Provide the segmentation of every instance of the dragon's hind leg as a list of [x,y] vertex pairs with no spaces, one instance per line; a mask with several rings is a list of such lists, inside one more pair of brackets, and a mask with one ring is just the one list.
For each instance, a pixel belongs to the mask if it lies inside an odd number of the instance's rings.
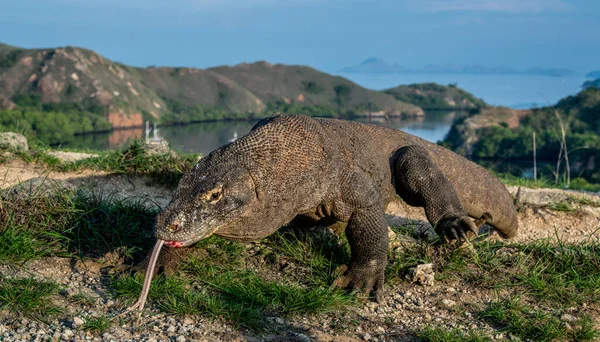
[[423,207],[428,220],[442,239],[467,241],[471,233],[476,234],[477,228],[465,211],[461,203],[454,187],[433,160],[425,148],[417,145],[410,145],[397,150],[392,157],[393,182],[397,193],[408,205]]

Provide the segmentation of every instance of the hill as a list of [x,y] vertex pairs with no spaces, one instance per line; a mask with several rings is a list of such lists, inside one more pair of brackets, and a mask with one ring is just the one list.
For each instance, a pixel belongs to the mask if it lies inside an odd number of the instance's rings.
[[6,55],[8,53],[14,50],[16,50],[19,48],[12,46],[0,43],[0,57],[2,57]]
[[551,161],[555,163],[560,153],[560,127],[556,114],[560,115],[565,125],[567,146],[569,150],[569,164],[581,176],[593,182],[600,182],[600,173],[596,163],[600,158],[600,89],[590,88],[582,91],[577,95],[564,98],[554,106],[525,111],[521,111],[498,107],[490,107],[468,117],[459,119],[452,127],[442,144],[462,154],[473,158],[494,159],[507,158],[531,160],[533,153],[532,135],[536,132],[537,159],[543,161]]
[[600,89],[600,78],[597,78],[597,79],[589,81],[583,82],[585,83],[581,86],[585,89],[590,88],[596,88]]
[[453,85],[444,86],[434,83],[425,83],[419,84],[404,85],[388,89],[382,91],[385,93],[391,95],[400,101],[411,103],[419,106],[426,110],[451,110],[460,109],[465,110],[486,107],[486,103],[482,100],[475,97],[471,94]]
[[107,121],[112,128],[140,126],[145,118],[163,122],[187,122],[197,120],[239,118],[265,115],[267,111],[277,110],[286,111],[317,106],[319,111],[313,114],[345,117],[377,114],[400,115],[420,115],[424,113],[419,107],[401,102],[386,94],[366,89],[346,79],[326,74],[311,68],[302,66],[271,65],[265,62],[213,68],[207,70],[181,67],[160,67],[136,68],[111,61],[90,50],[73,47],[50,49],[20,49],[0,44],[0,106],[5,109],[22,108],[35,108],[42,111],[52,110],[60,112],[67,109],[77,112],[94,113],[94,121]]
[[265,102],[280,107],[286,104],[295,103],[303,107],[310,106],[322,106],[330,108],[338,108],[340,113],[351,111],[347,116],[378,115],[388,114],[396,116],[404,114],[413,115],[423,115],[422,109],[414,105],[399,101],[387,94],[364,88],[342,77],[329,75],[306,66],[274,64],[262,61],[250,64],[244,63],[232,67],[228,66],[220,66],[208,69],[224,76],[248,89],[255,95]]
[[140,126],[145,118],[161,119],[174,111],[169,107],[174,103],[190,106],[199,105],[221,108],[229,112],[238,112],[261,111],[266,107],[258,99],[245,89],[221,76],[205,70],[185,68],[135,68],[110,61],[90,50],[71,47],[52,49],[22,49],[10,51],[0,62],[0,95],[4,100],[4,108],[12,108],[16,105],[23,107],[41,107],[45,104],[73,105],[84,111],[96,112],[102,115],[113,128],[121,127]]

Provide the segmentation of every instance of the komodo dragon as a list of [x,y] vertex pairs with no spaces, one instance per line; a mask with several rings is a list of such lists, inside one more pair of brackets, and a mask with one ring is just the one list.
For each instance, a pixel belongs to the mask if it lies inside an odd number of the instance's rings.
[[467,236],[477,228],[470,218],[486,217],[505,239],[515,236],[518,228],[516,212],[511,196],[501,182],[482,167],[451,151],[404,132],[378,126],[336,119],[315,118],[299,115],[282,115],[264,119],[255,125],[247,135],[214,151],[197,163],[181,180],[171,202],[157,217],[156,226],[157,245],[146,274],[146,281],[149,285],[157,255],[163,242],[170,247],[187,247],[213,234],[228,239],[243,241],[256,241],[268,236],[297,217],[319,220],[331,219],[347,223],[345,233],[350,244],[351,256],[349,268],[335,283],[347,286],[367,296],[374,290],[376,299],[380,299],[383,291],[384,271],[387,260],[388,232],[384,214],[386,206],[397,194],[410,205],[424,207],[427,218],[440,236],[450,240],[467,240]]

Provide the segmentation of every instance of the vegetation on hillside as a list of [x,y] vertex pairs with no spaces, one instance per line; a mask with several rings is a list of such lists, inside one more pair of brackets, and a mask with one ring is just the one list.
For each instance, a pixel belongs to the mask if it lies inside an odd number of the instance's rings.
[[[557,161],[561,147],[561,129],[556,115],[559,114],[565,124],[569,163],[576,170],[578,175],[596,183],[600,182],[600,172],[597,164],[600,159],[600,89],[589,88],[574,96],[570,96],[558,102],[556,106],[536,109],[521,118],[518,127],[510,128],[506,122],[476,128],[472,134],[460,134],[462,127],[476,116],[481,114],[474,114],[469,118],[463,118],[455,123],[442,145],[457,150],[474,158],[504,159],[509,158],[533,160],[533,133],[536,132],[536,151],[538,161]],[[470,144],[468,149],[462,148],[466,143]]]
[[221,66],[208,69],[222,75],[248,89],[265,103],[283,103],[309,107],[319,106],[336,109],[342,118],[345,111],[351,111],[358,115],[382,111],[390,115],[398,115],[405,114],[414,115],[422,114],[422,109],[415,105],[400,101],[387,94],[372,90],[366,89],[347,79],[327,74],[306,66],[272,64],[263,61],[249,64],[244,63],[234,66]]
[[470,110],[476,108],[481,108],[486,107],[486,103],[482,100],[463,90],[452,84],[445,86],[434,83],[424,83],[418,84],[404,85],[382,91],[393,96],[398,100],[414,104],[426,110]]
[[42,142],[49,145],[67,143],[77,134],[110,131],[111,127],[105,118],[104,112],[101,107],[90,107],[86,110],[77,104],[69,104],[43,103],[34,96],[19,96],[14,99],[18,106],[13,109],[0,109],[0,131],[12,131],[21,133],[29,137],[33,137]]
[[589,88],[596,88],[600,89],[600,78],[594,80],[583,82],[585,83],[581,86],[586,89]]

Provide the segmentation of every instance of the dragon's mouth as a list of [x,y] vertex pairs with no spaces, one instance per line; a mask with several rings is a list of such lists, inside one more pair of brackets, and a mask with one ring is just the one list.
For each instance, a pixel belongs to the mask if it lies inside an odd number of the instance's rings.
[[177,241],[165,241],[164,244],[169,247],[175,248],[179,247],[183,247],[185,244],[181,242]]

